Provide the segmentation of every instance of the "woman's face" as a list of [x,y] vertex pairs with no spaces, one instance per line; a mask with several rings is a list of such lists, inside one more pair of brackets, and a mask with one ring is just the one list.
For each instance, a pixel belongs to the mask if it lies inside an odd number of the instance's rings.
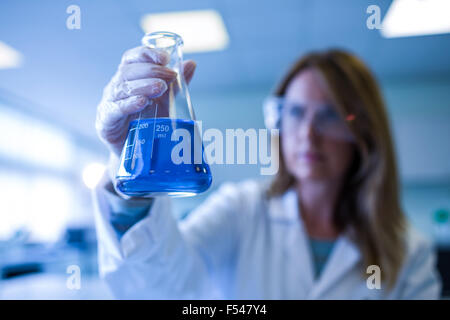
[[308,69],[298,74],[288,85],[285,96],[285,102],[282,109],[282,120],[281,133],[283,156],[287,169],[298,181],[311,180],[339,180],[344,176],[351,163],[353,155],[353,145],[349,137],[349,133],[343,121],[339,116],[335,108],[331,105],[329,95],[326,88],[321,82],[319,75],[316,70]]

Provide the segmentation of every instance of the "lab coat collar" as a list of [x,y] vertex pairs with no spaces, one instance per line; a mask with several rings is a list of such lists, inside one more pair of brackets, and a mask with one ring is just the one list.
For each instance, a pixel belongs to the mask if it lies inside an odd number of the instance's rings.
[[353,268],[352,267],[361,259],[360,254],[358,249],[346,234],[342,234],[337,238],[334,246],[326,264],[319,278],[314,280],[314,267],[309,244],[309,239],[301,218],[297,194],[294,189],[289,189],[283,196],[282,200],[284,209],[277,212],[271,212],[271,216],[286,221],[296,222],[297,227],[293,233],[287,238],[288,246],[292,245],[298,247],[296,260],[303,269],[300,273],[301,274],[302,282],[306,287],[310,289],[307,295],[310,299],[318,298],[338,280]]

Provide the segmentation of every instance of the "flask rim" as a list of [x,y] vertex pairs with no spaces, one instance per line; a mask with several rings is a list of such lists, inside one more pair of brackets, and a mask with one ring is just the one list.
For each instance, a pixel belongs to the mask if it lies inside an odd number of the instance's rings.
[[[181,46],[184,44],[182,39],[181,36],[175,33],[167,31],[156,31],[158,32],[153,32],[145,34],[145,35],[142,39],[142,44],[151,48],[158,48],[163,49],[172,47],[177,46]],[[152,44],[152,41],[158,40],[160,39],[164,39],[168,41],[162,44],[160,43],[158,45],[154,44]]]

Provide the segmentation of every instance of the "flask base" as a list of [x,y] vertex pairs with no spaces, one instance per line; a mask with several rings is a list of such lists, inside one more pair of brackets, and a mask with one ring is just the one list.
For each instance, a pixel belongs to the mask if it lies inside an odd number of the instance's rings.
[[[205,173],[204,177],[198,177],[194,180],[186,180],[186,176],[182,179],[170,176],[165,179],[160,176],[154,179],[149,179],[148,177],[141,179],[128,177],[124,178],[116,177],[116,189],[125,195],[136,197],[148,197],[165,196],[165,195],[173,197],[187,197],[194,196],[207,190],[211,184],[212,180],[211,176]],[[175,181],[180,179],[182,181]]]

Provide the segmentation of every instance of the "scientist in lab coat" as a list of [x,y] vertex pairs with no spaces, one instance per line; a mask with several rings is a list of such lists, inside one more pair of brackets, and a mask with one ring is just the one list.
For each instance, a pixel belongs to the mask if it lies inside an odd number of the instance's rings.
[[[394,151],[387,116],[379,89],[369,70],[358,58],[344,51],[333,50],[308,54],[297,61],[284,77],[266,104],[268,123],[280,129],[280,166],[277,175],[268,183],[255,180],[224,184],[183,220],[177,221],[172,215],[170,197],[160,197],[152,199],[124,198],[115,192],[113,182],[120,154],[126,138],[129,121],[145,108],[148,100],[161,98],[176,74],[166,67],[168,57],[161,52],[143,46],[126,51],[115,75],[105,89],[97,111],[96,126],[99,136],[109,149],[111,154],[108,172],[94,191],[100,274],[117,298],[127,299],[435,299],[440,297],[441,284],[435,265],[437,260],[431,244],[409,225],[401,208]],[[183,71],[187,83],[192,78],[196,64],[186,60]]]

